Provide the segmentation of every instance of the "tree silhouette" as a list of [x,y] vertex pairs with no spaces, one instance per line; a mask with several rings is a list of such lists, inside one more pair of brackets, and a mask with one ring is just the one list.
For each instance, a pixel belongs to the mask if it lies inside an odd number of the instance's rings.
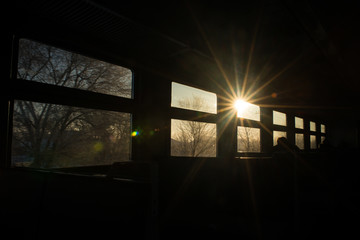
[[238,151],[241,152],[260,152],[260,129],[256,128],[246,127],[239,126],[237,131],[238,145]]
[[[129,159],[130,143],[130,115],[125,113],[103,111],[44,103],[39,103],[27,101],[15,101],[13,117],[13,163],[20,158],[25,158],[27,162],[31,162],[31,166],[43,168],[101,164],[106,164],[119,160]],[[18,78],[65,87],[75,88],[131,98],[131,71],[122,67],[100,61],[38,43],[26,40],[20,41],[18,68]]]
[[[216,157],[216,124],[203,122],[194,121],[176,120],[172,119],[172,139],[171,154],[174,156],[206,157]],[[194,96],[190,99],[183,99],[179,101],[178,105],[183,108],[199,109],[206,110],[207,108],[207,104],[204,99],[198,96]]]

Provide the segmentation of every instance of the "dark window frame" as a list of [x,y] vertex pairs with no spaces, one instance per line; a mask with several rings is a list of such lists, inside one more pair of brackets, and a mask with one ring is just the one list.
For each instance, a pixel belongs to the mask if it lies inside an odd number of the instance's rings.
[[[12,137],[12,119],[14,108],[14,101],[17,100],[62,105],[89,109],[110,111],[130,114],[130,132],[132,131],[134,114],[138,104],[137,103],[136,85],[137,71],[135,68],[109,57],[104,54],[95,53],[89,49],[82,49],[79,51],[69,47],[71,40],[67,41],[63,44],[60,44],[56,41],[34,38],[33,36],[21,35],[14,35],[12,42],[12,51],[10,76],[7,83],[9,91],[7,92],[8,110],[8,118],[6,156],[6,160],[3,165],[7,167],[12,167],[11,161]],[[131,98],[118,96],[78,89],[21,79],[17,77],[19,42],[21,39],[25,39],[47,45],[90,58],[123,67],[128,69],[132,72],[131,87]],[[130,138],[130,154],[129,161],[133,160],[132,158],[134,149]]]
[[[169,118],[170,129],[168,138],[170,143],[169,145],[169,157],[172,158],[218,158],[218,139],[219,141],[218,132],[218,111],[217,109],[217,113],[210,113],[201,111],[182,108],[175,106],[171,106],[172,92],[172,82],[173,82],[193,88],[196,88],[200,90],[216,94],[216,100],[218,110],[218,97],[217,93],[203,88],[198,86],[181,81],[169,81],[168,83],[170,86],[170,102],[168,103],[170,108],[170,120]],[[184,156],[175,156],[171,155],[171,120],[175,120],[194,121],[202,123],[206,123],[215,124],[216,128],[216,144],[215,148],[216,156],[214,157],[206,157],[200,156],[196,157]]]

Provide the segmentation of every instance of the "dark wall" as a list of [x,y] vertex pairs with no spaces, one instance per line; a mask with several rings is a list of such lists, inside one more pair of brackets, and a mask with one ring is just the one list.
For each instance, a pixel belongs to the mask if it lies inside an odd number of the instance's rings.
[[14,239],[83,239],[90,238],[109,239],[115,236],[123,236],[127,239],[148,239],[152,232],[152,189],[150,184],[141,182],[117,180],[106,178],[36,171],[20,170],[1,170],[0,176],[1,206],[1,233]]

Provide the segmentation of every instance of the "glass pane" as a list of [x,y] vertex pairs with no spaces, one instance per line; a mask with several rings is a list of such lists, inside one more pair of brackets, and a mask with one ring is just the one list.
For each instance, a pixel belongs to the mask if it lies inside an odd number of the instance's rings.
[[326,133],[326,129],[325,125],[321,124],[321,133]]
[[287,136],[287,132],[281,131],[273,131],[273,144],[274,146],[277,145],[277,141],[280,137],[284,137],[286,138]]
[[304,122],[302,118],[296,117],[295,118],[295,128],[302,129],[304,129]]
[[210,113],[217,114],[217,97],[215,93],[213,93],[195,88],[184,85],[178,83],[172,82],[172,91],[171,106],[180,108]]
[[310,122],[310,131],[314,131],[315,133],[316,129],[316,123],[311,121]]
[[255,128],[238,126],[237,129],[237,151],[240,152],[260,152],[260,130],[259,128]]
[[324,142],[326,138],[325,136],[321,136],[321,144],[324,144]]
[[195,121],[190,121],[171,119],[171,155],[174,156],[202,157],[216,157],[216,124],[212,123],[199,122]]
[[258,121],[260,121],[260,107],[256,105],[246,102],[242,100],[237,100],[235,104],[235,107],[237,111],[237,116],[240,118],[248,119]]
[[275,111],[273,111],[273,124],[278,125],[284,126],[288,125],[286,123],[286,114],[284,113],[279,112]]
[[128,98],[132,98],[132,73],[129,69],[116,65],[94,59],[46,45],[29,40],[21,39],[19,43],[18,74],[18,78],[55,85],[85,90],[118,96]]
[[13,126],[12,159],[12,166],[25,166],[37,168],[58,168],[109,164],[120,161],[126,161],[130,159],[130,148],[131,116],[127,113],[112,112],[50,104],[22,101],[15,101],[14,105]]
[[304,134],[302,134],[296,133],[295,136],[295,145],[299,147],[299,149],[304,149]]
[[316,149],[317,148],[316,137],[315,135],[310,135],[310,149]]

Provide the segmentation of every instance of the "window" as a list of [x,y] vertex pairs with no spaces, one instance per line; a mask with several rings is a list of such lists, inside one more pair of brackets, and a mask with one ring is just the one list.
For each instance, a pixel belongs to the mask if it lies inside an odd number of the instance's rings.
[[281,137],[285,137],[285,138],[287,137],[287,133],[283,131],[273,131],[273,144],[274,146],[277,145],[277,140]]
[[237,100],[235,104],[235,108],[237,109],[237,116],[240,118],[242,118],[256,121],[260,121],[260,107],[256,105],[246,102],[242,100]]
[[326,138],[325,136],[321,136],[321,144],[324,144],[324,142]]
[[130,137],[131,127],[130,120],[131,118],[129,113],[114,112],[43,103],[16,100],[14,104],[13,125],[12,160],[12,166],[22,166],[38,168],[58,168],[73,167],[95,165],[106,165],[114,162],[130,160]]
[[316,136],[314,135],[310,135],[310,149],[316,149],[317,147]]
[[237,151],[240,152],[260,152],[260,130],[261,129],[257,128],[238,126],[237,129]]
[[296,117],[295,118],[295,128],[302,129],[304,129],[304,122],[302,118]]
[[[216,138],[217,132],[215,123],[199,120],[195,121],[188,119],[171,119],[171,156],[200,157],[216,157]],[[177,108],[208,113],[217,114],[217,98],[216,94],[181,84],[172,82],[172,87],[171,106]]]
[[[19,99],[14,99],[12,113],[13,118],[11,160],[13,166],[21,166],[48,169],[86,166],[107,165],[120,161],[129,161],[131,157],[131,113],[126,110],[122,111],[122,105],[115,108],[106,101],[101,101],[112,95],[112,99],[121,104],[124,103],[131,104],[132,93],[133,75],[131,70],[123,67],[94,59],[22,38],[19,42],[17,72],[14,93],[27,81],[26,86],[31,89]],[[75,102],[64,101],[70,98],[80,90],[86,90],[86,99],[78,98]],[[49,98],[49,84],[60,95]],[[116,109],[116,111],[110,111],[104,109]],[[36,94],[31,91],[36,88]]]
[[181,84],[174,82],[172,82],[172,91],[171,106],[174,107],[191,110],[205,112],[215,114],[217,113],[217,98],[216,94],[206,91],[191,87]]
[[216,157],[216,124],[203,122],[172,119],[171,122],[171,155],[174,156],[202,157]]
[[314,122],[310,121],[310,131],[316,132],[316,123]]
[[128,98],[132,98],[132,70],[116,65],[101,61],[57,48],[29,40],[21,39],[19,43],[18,72],[18,78],[33,81],[54,85],[85,90]]
[[299,133],[295,133],[295,144],[298,148],[303,150],[304,148],[304,134]]
[[275,111],[273,111],[273,124],[282,126],[286,126],[287,125],[286,120],[286,114],[284,113],[279,112]]
[[321,124],[321,133],[326,133],[326,128],[324,124]]

